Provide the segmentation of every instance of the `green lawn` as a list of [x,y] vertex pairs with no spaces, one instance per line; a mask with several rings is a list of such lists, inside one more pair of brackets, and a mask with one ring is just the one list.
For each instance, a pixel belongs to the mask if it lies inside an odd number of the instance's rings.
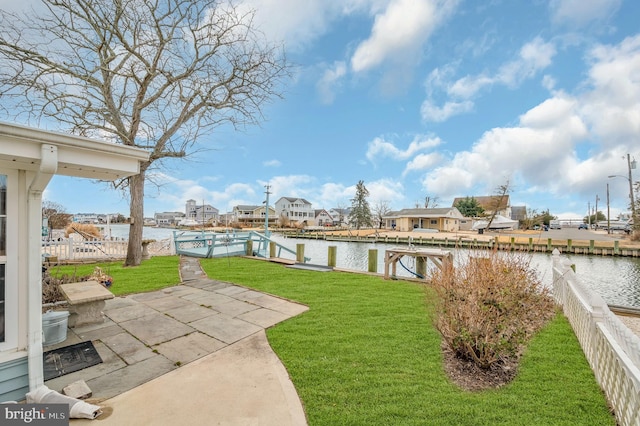
[[450,383],[443,371],[439,336],[432,324],[432,294],[426,286],[402,281],[387,281],[375,276],[334,272],[324,273],[292,269],[276,264],[241,258],[202,260],[203,268],[210,278],[232,282],[304,303],[310,307],[309,311],[268,330],[269,341],[287,368],[302,400],[311,425],[616,425],[613,417],[566,319],[561,314],[535,337],[524,357],[516,380],[502,389],[474,393],[462,391]]
[[123,261],[104,263],[55,266],[49,268],[50,274],[55,277],[65,275],[79,277],[91,275],[96,266],[102,268],[103,272],[113,278],[113,283],[109,290],[116,295],[122,295],[152,291],[174,285],[180,284],[179,267],[179,256],[159,256],[142,261],[141,265],[136,267],[123,267]]

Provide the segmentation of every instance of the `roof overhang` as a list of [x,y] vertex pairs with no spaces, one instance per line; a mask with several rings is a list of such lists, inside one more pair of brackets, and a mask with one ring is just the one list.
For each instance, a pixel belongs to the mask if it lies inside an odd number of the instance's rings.
[[56,174],[102,180],[113,181],[140,173],[140,162],[149,160],[150,152],[141,149],[103,141],[61,133],[48,131],[7,123],[0,122],[0,166],[9,168],[36,171],[40,169],[42,161],[42,145],[52,145],[57,147],[57,167]]

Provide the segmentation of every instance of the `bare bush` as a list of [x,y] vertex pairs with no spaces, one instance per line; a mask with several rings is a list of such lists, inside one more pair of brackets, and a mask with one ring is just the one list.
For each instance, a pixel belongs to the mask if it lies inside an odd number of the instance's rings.
[[99,229],[93,224],[77,223],[74,222],[67,226],[65,230],[65,237],[69,237],[69,235],[73,233],[77,233],[82,236],[88,238],[94,238],[99,239],[103,238],[103,237]]
[[536,272],[530,265],[530,258],[525,255],[512,253],[500,253],[495,251],[490,253],[470,253],[466,259],[461,259],[456,266],[433,271],[430,278],[439,296],[439,302],[436,320],[436,326],[443,337],[445,343],[459,358],[472,361],[481,368],[488,369],[518,359],[525,344],[555,313],[554,303],[547,290],[541,283]]

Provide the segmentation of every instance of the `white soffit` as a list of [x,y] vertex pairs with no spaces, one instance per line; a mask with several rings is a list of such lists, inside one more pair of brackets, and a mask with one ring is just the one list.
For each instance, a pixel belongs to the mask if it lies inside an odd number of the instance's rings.
[[58,168],[56,173],[62,175],[104,180],[114,180],[130,176],[139,173],[141,161],[147,161],[150,153],[141,149],[113,143],[21,126],[13,124],[0,122],[0,166],[16,169],[33,170],[38,170],[41,162],[41,145],[48,144],[56,146],[58,154]]

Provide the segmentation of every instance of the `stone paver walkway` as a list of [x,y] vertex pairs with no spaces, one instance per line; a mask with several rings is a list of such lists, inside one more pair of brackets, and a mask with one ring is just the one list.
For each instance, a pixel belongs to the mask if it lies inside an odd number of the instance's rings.
[[93,398],[98,401],[113,397],[205,356],[221,350],[278,323],[308,310],[306,306],[229,283],[208,279],[200,267],[198,259],[182,257],[180,268],[182,284],[154,292],[135,294],[108,300],[104,312],[106,318],[104,323],[69,329],[66,341],[54,346],[45,347],[46,350],[92,340],[104,363],[80,371],[50,380],[45,383],[50,389],[59,390],[77,380],[84,380],[93,392]]

